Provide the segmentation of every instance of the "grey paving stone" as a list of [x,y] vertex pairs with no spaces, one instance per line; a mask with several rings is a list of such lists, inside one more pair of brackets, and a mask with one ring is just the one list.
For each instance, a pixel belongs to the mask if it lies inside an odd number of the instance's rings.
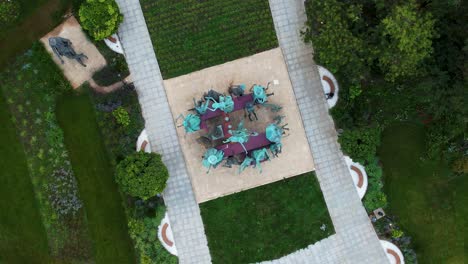
[[316,168],[316,173],[335,228],[336,234],[304,249],[293,253],[280,259],[265,263],[373,263],[389,263],[377,236],[370,222],[354,187],[350,173],[346,167],[343,155],[337,142],[337,135],[324,96],[317,68],[313,61],[313,50],[311,46],[304,43],[300,34],[306,23],[304,0],[269,0],[278,39],[284,55],[292,84],[296,95],[299,107]]
[[159,67],[140,5],[139,0],[116,0],[124,17],[124,21],[118,30],[129,68],[132,74],[146,124],[146,128],[151,144],[156,151],[162,154],[163,160],[168,168],[170,176],[166,189],[163,194],[171,222],[172,229],[179,256],[179,263],[211,263],[211,259],[198,204],[195,199],[191,184],[177,137],[175,127],[167,100]]

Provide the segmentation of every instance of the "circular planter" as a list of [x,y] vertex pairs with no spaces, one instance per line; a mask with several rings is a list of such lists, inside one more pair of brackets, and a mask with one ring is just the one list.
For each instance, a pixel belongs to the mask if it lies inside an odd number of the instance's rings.
[[364,196],[367,190],[368,184],[368,177],[364,167],[359,163],[351,161],[353,160],[348,156],[344,156],[348,168],[350,172],[356,189],[361,200]]
[[331,92],[333,92],[333,96],[329,98],[327,98],[327,103],[329,107],[330,108],[334,107],[338,101],[339,87],[338,83],[336,79],[330,71],[329,71],[325,68],[321,66],[317,66],[318,68],[319,73],[323,89],[325,95]]
[[388,241],[384,240],[380,240],[382,247],[385,252],[390,263],[391,264],[404,264],[404,257],[400,249],[394,244]]
[[146,129],[144,129],[139,136],[137,140],[136,149],[136,151],[142,151],[142,150],[147,153],[151,153],[151,146],[149,142],[148,136],[146,132]]
[[109,48],[115,52],[120,54],[124,54],[123,49],[120,42],[119,38],[117,34],[112,34],[111,36],[105,39],[104,40],[105,43]]
[[177,256],[177,251],[173,237],[172,229],[171,229],[168,216],[166,212],[164,219],[163,217],[161,223],[158,227],[158,238],[165,249],[173,255]]

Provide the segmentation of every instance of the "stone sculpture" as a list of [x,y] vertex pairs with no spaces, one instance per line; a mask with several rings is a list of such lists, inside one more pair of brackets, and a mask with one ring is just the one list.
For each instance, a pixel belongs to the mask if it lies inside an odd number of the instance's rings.
[[68,39],[63,38],[59,37],[52,37],[48,39],[49,44],[53,51],[59,59],[63,65],[64,63],[64,59],[63,61],[62,56],[64,56],[70,59],[73,59],[77,61],[84,67],[86,67],[86,66],[83,61],[83,58],[88,59],[88,57],[82,53],[78,54],[75,52],[72,46],[72,42]]

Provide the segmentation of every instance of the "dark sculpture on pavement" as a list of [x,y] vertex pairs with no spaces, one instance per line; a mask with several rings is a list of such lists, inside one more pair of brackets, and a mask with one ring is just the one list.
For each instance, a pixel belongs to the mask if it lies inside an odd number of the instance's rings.
[[88,57],[82,53],[78,54],[75,52],[72,46],[72,42],[68,39],[63,38],[59,37],[52,37],[47,40],[49,40],[49,44],[50,46],[61,62],[63,65],[64,61],[61,56],[64,56],[70,59],[73,59],[79,62],[82,66],[86,67],[86,66],[83,61],[83,58],[88,59]]

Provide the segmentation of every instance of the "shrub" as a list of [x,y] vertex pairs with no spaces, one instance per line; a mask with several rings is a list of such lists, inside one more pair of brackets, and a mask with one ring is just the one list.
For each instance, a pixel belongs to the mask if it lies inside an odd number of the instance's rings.
[[373,190],[369,189],[367,193],[364,197],[364,198],[363,202],[364,206],[368,212],[372,211],[378,208],[385,208],[387,205],[387,198],[385,194],[381,191],[377,190]]
[[160,242],[157,235],[158,227],[164,215],[165,208],[162,205],[157,208],[156,214],[151,217],[147,217],[140,219],[130,218],[128,224],[130,236],[134,242],[135,248],[140,252],[140,263],[166,263],[168,264],[177,263],[177,258],[166,251]]
[[102,40],[108,37],[117,31],[119,24],[123,21],[123,17],[119,10],[118,6],[114,0],[86,0],[80,7],[79,12],[79,16],[81,23],[84,29],[88,30],[89,34],[96,40]]
[[130,118],[129,114],[126,109],[122,107],[117,107],[112,113],[113,115],[116,119],[117,123],[123,126],[124,127],[128,127],[128,126],[130,123]]
[[163,163],[159,154],[142,152],[138,152],[128,156],[117,165],[116,180],[124,192],[132,196],[141,198],[146,200],[163,191],[165,187],[169,175],[167,169]]
[[20,14],[20,5],[19,1],[15,0],[0,0],[0,27],[10,26],[11,25],[15,22],[16,22]]
[[397,239],[397,238],[401,238],[404,234],[405,233],[401,230],[397,229],[393,229],[391,232],[391,234],[392,238]]
[[379,63],[382,69],[385,74],[385,78],[390,81],[394,81],[398,78],[413,76],[420,74],[422,70],[420,66],[421,62],[432,54],[432,39],[434,36],[434,21],[430,13],[419,13],[417,9],[415,1],[409,1],[407,4],[395,7],[390,16],[386,17],[381,21],[383,29],[382,45]]
[[365,164],[366,161],[373,160],[376,154],[377,148],[380,144],[380,128],[360,128],[362,129],[349,130],[345,130],[339,138],[339,142],[343,151],[351,157],[352,159]]

